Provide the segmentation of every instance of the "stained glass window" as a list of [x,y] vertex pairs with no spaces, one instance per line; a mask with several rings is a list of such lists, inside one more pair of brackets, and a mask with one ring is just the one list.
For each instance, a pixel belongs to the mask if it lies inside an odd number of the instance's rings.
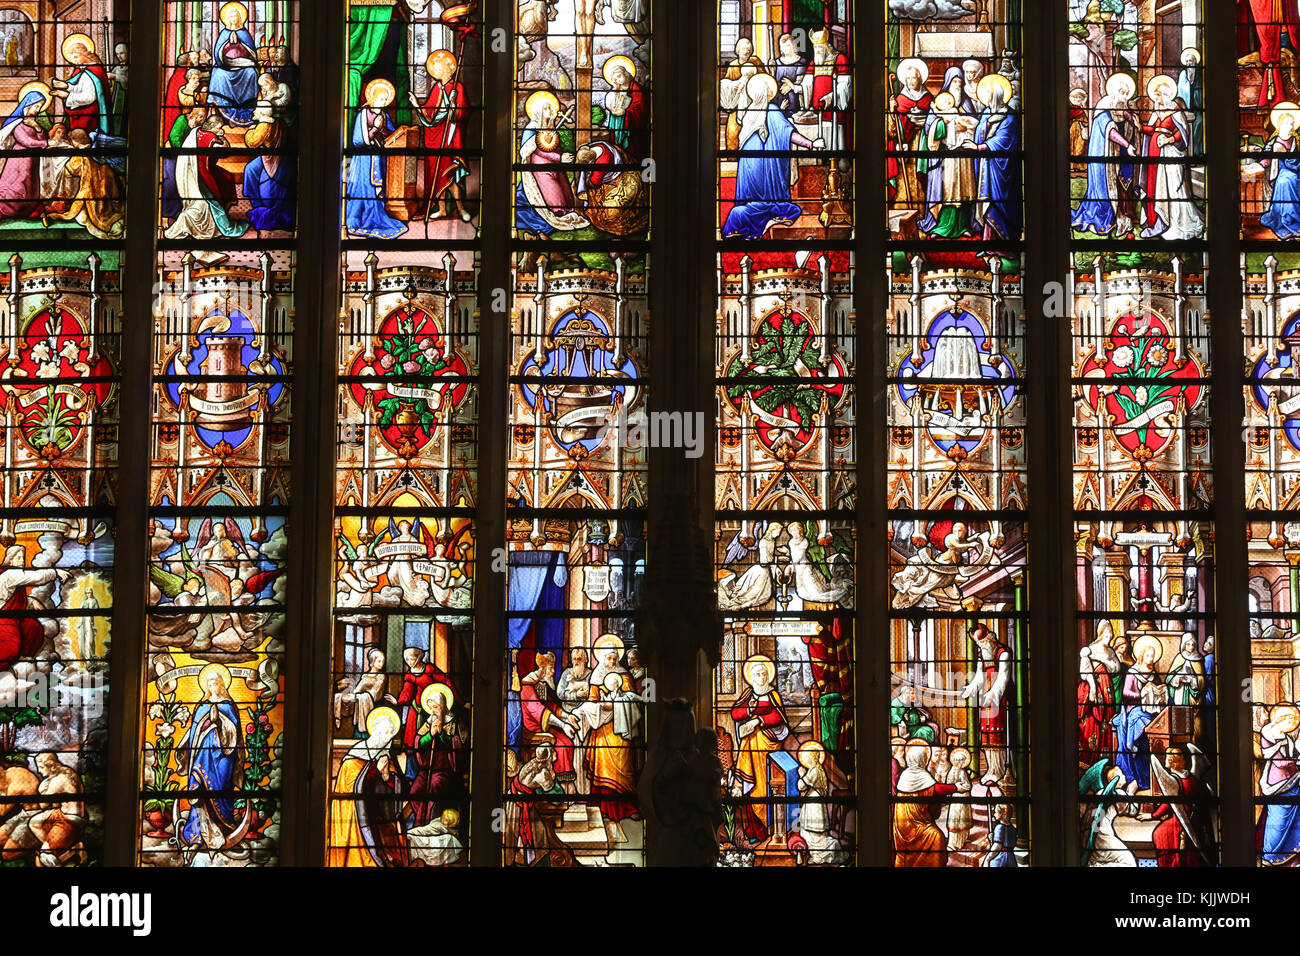
[[1206,208],[1202,3],[1149,6],[1119,4],[1097,11],[1072,4],[1069,50],[1072,264],[1065,300],[1072,343],[1074,508],[1077,586],[1078,728],[1081,863],[1091,866],[1198,866],[1217,862],[1214,511],[1211,465],[1209,329],[1206,320]]
[[[12,865],[266,866],[299,862],[351,867],[508,866],[642,866],[677,838],[670,805],[690,761],[723,808],[715,834],[722,866],[1204,866],[1253,858],[1263,868],[1300,861],[1295,764],[1300,740],[1300,394],[1293,352],[1300,339],[1300,1],[1239,0],[1225,12],[1201,0],[721,0],[705,6],[632,0],[351,0],[303,5],[293,0],[18,0],[0,11],[0,441],[0,864]],[[644,597],[649,535],[664,539],[666,589],[716,601],[717,617],[659,641]],[[680,681],[699,729],[688,745],[656,734],[656,676]],[[695,574],[692,514],[650,518],[653,494],[712,512],[712,576]],[[1239,232],[1210,232],[1209,169],[1228,173],[1236,152]],[[1067,836],[1042,832],[1061,796],[1029,785],[1063,774],[1079,799]],[[1236,80],[1237,145],[1208,138],[1228,104]],[[127,728],[109,727],[110,629],[116,641],[114,709]],[[1023,82],[1041,68],[1069,114]],[[290,459],[319,436],[334,465]],[[651,333],[672,343],[651,389]],[[653,129],[653,100],[674,105],[669,134]],[[129,69],[143,108],[126,124]],[[681,465],[708,437],[713,464]],[[712,412],[695,390],[712,365]]]
[[[887,342],[891,696],[889,721],[892,786],[892,842],[895,866],[1014,866],[1028,863],[1028,716],[1026,389],[1022,183],[1023,176],[1020,3],[1005,2],[974,5],[891,3],[886,36],[886,129],[890,299]],[[872,741],[872,752],[879,755],[885,741]]]
[[472,4],[430,4],[421,9],[353,2],[349,4],[343,223],[344,254],[339,339],[333,660],[331,791],[328,861],[331,866],[446,866],[467,863],[471,688],[472,684],[478,388],[478,227],[482,131],[482,25]]
[[289,436],[296,257],[298,86],[298,3],[165,3],[163,9],[162,134],[153,350],[147,647],[144,702],[140,862],[145,865],[268,865],[278,861],[286,576]]
[[1300,522],[1296,522],[1296,480],[1300,473],[1300,418],[1295,397],[1297,327],[1300,323],[1300,300],[1296,297],[1300,258],[1288,245],[1300,234],[1300,194],[1296,190],[1297,127],[1300,123],[1300,92],[1290,67],[1300,42],[1300,26],[1294,6],[1242,2],[1238,76],[1241,160],[1244,302],[1243,313],[1246,426],[1246,507],[1248,511],[1250,678],[1253,750],[1253,790],[1259,834],[1257,859],[1262,866],[1294,865],[1299,850],[1294,799],[1299,793],[1289,769],[1300,724],[1300,692],[1294,680],[1300,661],[1300,621],[1295,616],[1300,606]]
[[723,863],[730,866],[851,863],[856,849],[856,802],[854,609],[856,582],[856,318],[853,301],[854,89],[853,3],[722,3],[718,5],[717,232],[718,303],[715,330],[717,425],[715,561],[718,606],[725,616],[721,664],[714,670],[713,723],[724,773]]
[[508,569],[504,696],[505,715],[503,860],[507,865],[640,865],[644,859],[644,818],[635,792],[645,749],[645,699],[654,692],[635,630],[646,557],[647,448],[658,440],[660,417],[647,414],[646,340],[649,317],[652,56],[650,3],[578,0],[568,5],[521,3],[516,37],[514,97],[513,301],[510,316],[510,390],[507,523]]
[[[5,261],[0,323],[4,425],[0,520],[0,751],[6,778],[0,805],[5,865],[69,866],[102,863],[108,717],[107,679],[113,585],[123,243],[128,10],[125,2],[78,3],[59,15],[0,10],[0,39],[8,65],[0,85],[8,116],[0,127],[0,147],[6,154],[0,174],[0,245]],[[59,803],[32,801],[37,794],[60,794]]]

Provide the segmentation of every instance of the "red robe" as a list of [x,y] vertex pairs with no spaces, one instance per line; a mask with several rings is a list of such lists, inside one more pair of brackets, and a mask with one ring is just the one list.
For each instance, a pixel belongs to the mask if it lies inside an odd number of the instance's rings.
[[1114,755],[1116,744],[1114,729],[1111,721],[1115,713],[1112,678],[1103,666],[1097,664],[1094,668],[1094,680],[1097,686],[1098,700],[1094,702],[1088,700],[1089,689],[1087,682],[1081,680],[1078,686],[1079,759],[1090,766],[1098,760]]
[[[1006,745],[1009,721],[1009,704],[1007,692],[1011,686],[1009,681],[1002,698],[996,705],[996,710],[992,707],[981,707],[980,718],[981,741],[984,746],[1002,747]],[[998,677],[999,664],[1005,657],[1010,665],[1010,651],[1005,645],[997,644],[993,650],[993,660],[983,660],[982,653],[980,664],[984,672],[984,680],[980,693],[981,698],[992,688]]]
[[[816,63],[810,59],[805,74],[814,77],[812,87],[812,98],[808,108],[820,111],[823,120],[827,121],[844,117],[844,112],[840,110],[822,108],[822,98],[835,91],[837,77],[849,75],[851,71],[848,59],[843,53],[838,53],[832,63]],[[827,72],[828,65],[832,69]]]
[[[218,165],[219,152],[213,151],[206,154],[198,165],[201,179],[213,198],[219,201],[227,209],[236,202],[237,197],[234,179],[227,171]],[[206,130],[199,130],[196,139],[196,145],[201,149],[212,150],[217,139],[217,134]]]
[[634,79],[626,91],[631,101],[624,113],[625,127],[628,135],[627,158],[628,162],[638,162],[647,156],[646,129],[647,106],[643,89]]
[[[413,749],[417,746],[419,726],[424,722],[425,716],[419,706],[420,698],[426,688],[435,683],[444,683],[451,689],[451,682],[445,673],[431,663],[426,662],[419,672],[408,671],[404,676],[402,689],[398,697],[399,712],[403,714],[403,729],[402,740],[405,747]],[[458,702],[453,688],[453,703]]]
[[1287,99],[1280,67],[1283,33],[1288,36],[1293,50],[1300,54],[1300,15],[1294,0],[1238,0],[1238,53],[1240,58],[1249,55],[1257,45],[1265,75],[1258,102],[1258,106],[1274,106]]
[[[466,170],[463,159],[459,155],[463,150],[462,132],[468,113],[468,104],[463,85],[457,82],[443,100],[447,89],[440,83],[435,83],[423,107],[424,116],[434,124],[424,128],[424,148],[431,151],[440,151],[440,154],[427,156],[427,185],[433,197],[439,198],[463,176]],[[444,110],[449,114],[444,119],[435,122],[435,117]]]
[[[68,131],[80,129],[89,132],[107,128],[107,117],[101,118],[98,102],[75,108],[66,108]],[[107,99],[109,87],[108,75],[101,64],[82,64],[72,78],[84,71],[93,74],[99,81],[101,90]],[[106,101],[106,108],[111,108]]]
[[41,647],[44,637],[43,628],[37,619],[27,616],[8,616],[30,610],[26,587],[16,588],[11,598],[3,606],[4,617],[0,617],[0,670],[9,670],[18,659],[33,657]]
[[163,104],[163,121],[161,130],[164,146],[177,120],[186,111],[180,102],[179,94],[185,83],[185,77],[188,67],[177,67],[167,82]]
[[1161,165],[1161,148],[1159,144],[1159,137],[1172,135],[1180,148],[1186,151],[1190,146],[1180,127],[1171,116],[1167,115],[1154,125],[1143,125],[1141,128],[1146,137],[1144,156],[1152,162],[1146,166],[1143,183],[1147,199],[1143,202],[1144,226],[1153,227],[1157,218],[1155,211],[1157,179]]
[[[1156,851],[1158,867],[1199,867],[1205,865],[1203,858],[1185,832],[1182,823],[1174,813],[1172,805],[1165,803],[1154,809],[1153,815],[1159,822],[1153,833],[1152,840]],[[1180,779],[1181,796],[1187,800],[1204,798],[1203,785],[1190,775]],[[1199,810],[1195,805],[1184,803],[1183,807],[1189,819],[1194,819]]]
[[534,734],[545,733],[555,737],[555,754],[554,769],[557,774],[574,772],[574,742],[557,721],[551,719],[548,714],[559,714],[563,712],[553,696],[554,691],[548,687],[548,694],[545,700],[538,696],[535,683],[527,682],[522,684],[520,694],[523,724],[525,729]]
[[[921,133],[922,127],[911,123],[910,114],[913,109],[919,109],[927,114],[931,110],[934,98],[929,91],[922,88],[920,96],[915,100],[911,98],[906,90],[899,92],[894,99],[894,106],[898,125],[900,142],[892,148],[906,149],[915,137]],[[829,92],[829,84],[824,92]],[[816,97],[816,86],[813,93]],[[829,83],[829,78],[825,78]]]

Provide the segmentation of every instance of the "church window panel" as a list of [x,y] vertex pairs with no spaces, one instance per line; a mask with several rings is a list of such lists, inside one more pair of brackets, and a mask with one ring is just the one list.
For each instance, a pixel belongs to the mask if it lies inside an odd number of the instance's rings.
[[1300,827],[1296,827],[1294,799],[1300,794],[1287,769],[1300,729],[1299,693],[1295,680],[1300,658],[1295,638],[1300,628],[1300,522],[1296,522],[1296,480],[1300,472],[1300,424],[1294,399],[1296,330],[1300,323],[1300,300],[1296,296],[1300,258],[1289,246],[1300,234],[1300,195],[1295,158],[1300,95],[1292,72],[1300,31],[1296,9],[1286,4],[1242,2],[1240,12],[1238,84],[1241,155],[1244,304],[1243,313],[1246,425],[1246,498],[1249,565],[1253,792],[1258,833],[1257,862],[1262,866],[1293,865],[1300,850]]
[[635,792],[645,750],[645,701],[654,692],[636,630],[646,551],[647,452],[660,424],[649,416],[646,341],[649,317],[652,59],[650,2],[577,0],[572,5],[521,4],[516,33],[514,100],[513,301],[510,320],[510,398],[507,481],[507,596],[504,695],[504,794],[503,863],[510,865],[642,865],[645,822]]
[[714,556],[718,608],[724,613],[723,657],[713,676],[713,726],[724,771],[722,857],[724,865],[849,865],[856,851],[856,800],[854,611],[856,604],[856,322],[853,287],[853,28],[851,3],[719,3],[718,7],[717,236],[718,304],[715,328],[717,427]]
[[417,12],[406,5],[349,3],[343,226],[344,252],[338,379],[338,464],[335,489],[334,687],[328,861],[331,866],[450,866],[466,864],[468,847],[477,489],[479,204],[482,148],[483,28],[475,4],[430,3]]
[[1202,74],[1202,3],[1186,3],[1098,12],[1071,9],[1068,78],[1071,94],[1071,199],[1072,259],[1066,296],[1072,344],[1076,639],[1078,651],[1079,852],[1082,865],[1200,866],[1218,861],[1214,518],[1211,428],[1212,376],[1206,292],[1209,277],[1204,242],[1207,219]]
[[[0,45],[8,68],[0,87],[8,117],[0,127],[0,145],[10,152],[0,177],[0,252],[4,260],[0,325],[4,428],[0,496],[0,753],[7,767],[6,795],[0,798],[0,818],[6,826],[6,865],[77,866],[103,863],[110,629],[113,602],[120,376],[121,293],[125,208],[122,200],[126,163],[125,71],[129,30],[128,3],[103,1],[73,3],[57,14],[44,5],[28,14],[15,10],[0,11]],[[62,795],[57,804],[33,804],[29,795],[38,793]]]
[[139,861],[145,865],[270,865],[278,861],[286,572],[289,450],[294,313],[298,103],[298,4],[164,2],[163,7],[162,143],[158,216],[157,295],[154,312],[148,598]]
[[889,311],[887,324],[890,659],[891,838],[894,866],[1020,866],[1030,861],[1029,760],[1028,508],[1026,426],[1026,331],[1024,318],[1022,45],[1019,2],[890,4],[885,41]]

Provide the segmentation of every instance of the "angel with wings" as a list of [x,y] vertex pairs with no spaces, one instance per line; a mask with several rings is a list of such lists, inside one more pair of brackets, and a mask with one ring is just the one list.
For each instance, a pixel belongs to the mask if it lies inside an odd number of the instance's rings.
[[717,580],[718,606],[723,610],[739,610],[764,606],[771,600],[781,570],[776,563],[777,540],[784,527],[778,522],[757,522],[753,530],[758,540],[747,539],[738,534],[729,547],[724,560],[728,567],[757,551],[756,561],[741,573],[727,571]]

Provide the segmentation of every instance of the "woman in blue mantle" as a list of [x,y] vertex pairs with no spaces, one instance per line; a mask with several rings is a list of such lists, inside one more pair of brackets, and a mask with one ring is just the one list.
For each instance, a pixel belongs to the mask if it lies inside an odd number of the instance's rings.
[[213,53],[214,63],[209,84],[208,104],[217,108],[229,123],[245,127],[251,124],[258,93],[257,51],[250,33],[246,27],[249,15],[245,4],[238,2],[229,2],[222,7],[219,15],[223,28],[219,34]]
[[791,150],[796,146],[808,149],[824,149],[823,140],[811,141],[802,136],[774,102],[777,92],[776,80],[768,74],[758,73],[749,80],[746,89],[750,104],[744,112],[739,140],[743,154],[738,161],[734,204],[723,226],[723,238],[762,239],[773,225],[793,223],[802,213],[802,208],[791,200]]
[[1107,95],[1097,103],[1088,144],[1087,185],[1085,198],[1074,213],[1072,224],[1075,229],[1107,237],[1113,233],[1123,236],[1132,230],[1132,222],[1129,207],[1133,204],[1134,160],[1139,150],[1134,138],[1138,127],[1130,111],[1130,101],[1136,89],[1135,82],[1128,74],[1117,73],[1107,81]]
[[982,228],[984,241],[1019,241],[1022,233],[1022,217],[1019,191],[1021,187],[1021,161],[1016,152],[1020,146],[1019,116],[1007,105],[1013,92],[1011,83],[1003,76],[995,74],[982,79],[978,88],[978,98],[986,106],[973,137],[980,156],[977,165],[978,192],[975,219]]
[[1293,103],[1281,103],[1273,111],[1270,120],[1275,132],[1264,148],[1265,154],[1273,154],[1264,162],[1269,168],[1269,178],[1272,186],[1269,207],[1260,220],[1261,225],[1273,231],[1277,238],[1285,240],[1300,236],[1300,142],[1297,137],[1297,126],[1300,121],[1300,107]]
[[[346,190],[346,225],[350,235],[391,240],[407,232],[408,226],[388,214],[385,199],[385,159],[378,151],[352,155],[349,160]],[[377,151],[383,147],[384,139],[394,129],[385,111],[395,97],[395,86],[386,79],[372,80],[364,89],[364,107],[357,111],[350,142],[354,149]]]
[[[1259,782],[1261,795],[1272,801],[1300,798],[1300,772],[1296,735],[1300,727],[1300,709],[1291,704],[1282,704],[1273,708],[1269,715],[1269,720],[1259,732],[1260,747],[1265,763]],[[1300,804],[1292,802],[1271,802],[1266,805],[1261,822],[1262,834],[1260,840],[1262,864],[1266,866],[1300,866]]]
[[242,814],[236,810],[232,793],[242,789],[244,781],[244,744],[238,707],[229,696],[230,672],[221,664],[210,664],[201,671],[198,680],[205,697],[197,706],[189,731],[177,750],[180,762],[186,769],[191,805],[180,834],[180,842],[184,847],[209,851],[230,850],[244,838],[251,820],[251,804],[246,804]]

